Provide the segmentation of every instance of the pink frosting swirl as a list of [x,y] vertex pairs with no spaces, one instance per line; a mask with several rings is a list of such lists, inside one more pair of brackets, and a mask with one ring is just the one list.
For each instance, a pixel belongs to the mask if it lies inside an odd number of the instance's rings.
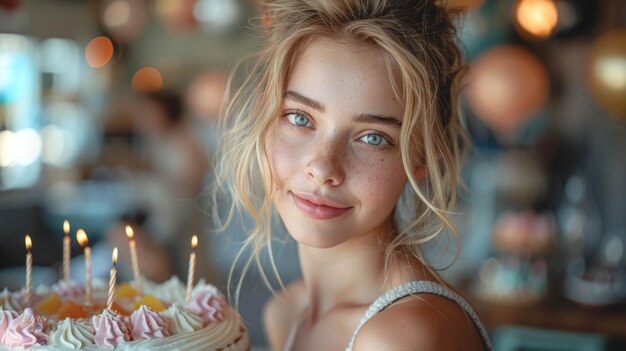
[[52,286],[52,289],[59,297],[64,298],[72,297],[74,298],[82,296],[84,293],[83,287],[76,282],[72,280],[67,281],[61,280]]
[[214,286],[208,284],[198,289],[194,290],[188,308],[191,311],[201,316],[205,324],[223,321],[224,317],[223,311],[227,304],[225,298],[219,290]]
[[26,349],[38,344],[45,345],[48,340],[47,328],[48,329],[47,319],[34,313],[32,308],[27,307],[21,315],[11,321],[5,334],[3,340],[3,344],[12,348],[21,347]]
[[169,335],[167,324],[158,313],[154,312],[144,305],[143,304],[140,308],[133,312],[130,318],[132,331],[131,334],[134,340],[149,339],[147,340],[158,338],[170,336]]
[[18,317],[18,315],[15,311],[9,310],[3,310],[1,306],[0,307],[0,345],[2,345],[4,336],[6,333],[8,329],[9,324],[16,318]]
[[118,344],[130,341],[130,331],[126,319],[121,315],[107,309],[105,309],[102,314],[92,317],[92,325],[95,331],[95,340],[96,344],[99,348],[110,349],[114,349]]

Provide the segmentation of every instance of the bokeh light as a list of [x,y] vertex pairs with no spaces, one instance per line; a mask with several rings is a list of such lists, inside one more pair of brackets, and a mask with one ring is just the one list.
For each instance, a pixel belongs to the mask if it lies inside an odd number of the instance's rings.
[[210,72],[199,75],[191,85],[188,92],[187,98],[189,106],[196,116],[206,120],[218,119],[222,101],[225,95],[226,79],[225,75],[221,72]]
[[41,138],[38,132],[33,129],[27,128],[14,132],[7,130],[0,132],[0,167],[10,167],[18,164],[24,166],[30,165],[40,158],[42,150],[42,145]]
[[196,1],[194,0],[157,0],[155,3],[156,7],[155,7],[157,14],[169,28],[178,31],[185,31],[195,29],[197,25],[193,12]]
[[99,68],[105,66],[110,61],[113,56],[114,50],[112,41],[108,37],[104,36],[100,36],[91,40],[88,44],[85,50],[85,57],[87,64],[91,67],[95,68]]
[[140,69],[134,74],[131,82],[131,86],[135,91],[142,92],[155,91],[160,90],[163,86],[163,81],[161,73],[157,69],[153,67],[145,67]]
[[522,29],[534,36],[543,38],[551,35],[556,27],[558,22],[558,13],[556,4],[551,0],[520,0],[517,6],[516,17],[519,24]]
[[606,33],[597,38],[594,42],[591,48],[587,72],[590,91],[595,99],[603,108],[616,116],[622,117],[626,117],[626,30],[614,30]]
[[204,30],[208,32],[215,31],[224,31],[231,28],[237,24],[240,14],[239,6],[236,1],[226,0],[198,0],[193,9],[193,16],[200,24]]
[[600,58],[595,62],[593,67],[594,73],[601,82],[608,88],[612,90],[626,90],[626,57],[613,56],[615,57],[604,57]]
[[144,0],[106,0],[102,3],[101,20],[103,25],[113,37],[121,41],[127,42],[133,40],[142,31],[145,26],[146,18],[146,5]]
[[31,128],[27,128],[18,131],[15,135],[14,144],[12,147],[12,151],[15,155],[15,161],[19,164],[25,166],[29,165],[38,160],[41,155],[42,147],[41,137],[38,132]]
[[14,145],[15,133],[9,130],[0,131],[0,167],[5,167],[9,166],[13,163],[15,159],[15,155],[12,151],[13,145]]
[[70,166],[72,158],[75,153],[71,136],[68,132],[55,125],[48,125],[42,129],[42,144],[43,148],[42,153],[42,161],[53,166]]
[[121,27],[127,24],[131,17],[131,10],[130,3],[126,0],[113,0],[115,1],[110,1],[105,4],[103,13],[102,17],[103,23],[107,28],[114,28]]

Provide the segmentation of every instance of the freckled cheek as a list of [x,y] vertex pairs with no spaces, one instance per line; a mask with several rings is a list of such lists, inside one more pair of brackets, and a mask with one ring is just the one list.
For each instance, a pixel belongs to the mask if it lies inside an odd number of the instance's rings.
[[286,181],[290,176],[298,167],[297,163],[299,158],[298,155],[298,149],[282,137],[274,137],[270,136],[271,139],[268,140],[267,153],[272,174],[274,178],[274,182],[278,185]]
[[387,203],[395,203],[407,180],[401,161],[397,160],[378,159],[367,163],[355,170],[355,177],[359,178],[360,187],[363,194],[369,194],[367,197],[372,201],[380,204]]

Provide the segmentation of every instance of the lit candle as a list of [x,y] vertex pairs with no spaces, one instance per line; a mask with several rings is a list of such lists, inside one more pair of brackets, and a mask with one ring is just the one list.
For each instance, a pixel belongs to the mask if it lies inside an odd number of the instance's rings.
[[113,266],[110,272],[110,277],[108,294],[107,305],[107,309],[111,310],[115,290],[116,278],[116,267],[118,256],[118,248],[114,247],[112,255]]
[[32,260],[32,253],[31,255],[32,242],[30,237],[27,233],[25,237],[26,255],[26,305],[30,307],[32,291],[31,288]]
[[134,232],[131,226],[127,225],[125,229],[126,234],[129,239],[129,245],[132,265],[135,283],[135,287],[140,295],[142,290],[140,271],[139,268],[136,246],[136,242],[134,239]]
[[83,229],[78,229],[76,236],[78,242],[80,246],[84,248],[84,258],[86,273],[86,278],[85,293],[87,305],[92,303],[92,286],[91,263],[91,250],[88,244],[88,239],[86,234]]
[[196,255],[195,251],[197,246],[198,240],[196,235],[193,235],[191,241],[192,251],[190,255],[189,264],[188,276],[187,281],[186,304],[188,305],[191,299],[195,270]]
[[70,226],[69,221],[65,220],[63,223],[63,229],[65,234],[63,244],[63,277],[64,281],[68,282],[70,278],[70,271],[71,239],[69,235],[70,230]]

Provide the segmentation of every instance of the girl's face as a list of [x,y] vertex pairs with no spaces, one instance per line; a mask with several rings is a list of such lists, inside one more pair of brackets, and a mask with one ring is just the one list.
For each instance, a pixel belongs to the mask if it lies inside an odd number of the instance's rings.
[[381,235],[393,229],[393,210],[407,180],[400,153],[399,140],[404,107],[394,96],[385,63],[380,49],[320,38],[315,40],[297,58],[289,79],[279,114],[266,136],[266,149],[274,181],[273,203],[291,235],[301,244],[321,248],[331,247],[365,235]]

